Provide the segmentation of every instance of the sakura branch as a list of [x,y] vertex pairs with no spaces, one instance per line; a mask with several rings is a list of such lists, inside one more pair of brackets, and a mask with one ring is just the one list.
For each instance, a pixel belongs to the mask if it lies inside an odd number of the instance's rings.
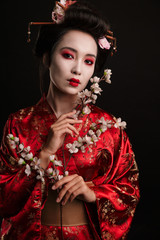
[[[31,175],[32,170],[35,170],[37,173],[36,179],[41,180],[43,183],[44,181],[45,176],[55,181],[60,180],[63,176],[59,175],[59,170],[58,172],[57,166],[63,167],[62,162],[57,159],[56,155],[51,155],[49,158],[52,163],[53,168],[49,168],[46,172],[40,165],[40,159],[36,157],[33,157],[33,153],[31,151],[30,145],[25,148],[23,143],[19,143],[19,139],[18,137],[14,137],[13,134],[9,134],[8,133],[7,138],[12,149],[15,149],[18,155],[20,156],[18,161],[18,165],[22,165],[26,166],[25,171],[25,172],[27,176]],[[68,175],[68,173],[66,170],[65,175]]]
[[71,144],[72,143],[68,143],[66,146],[71,154],[76,153],[80,150],[85,154],[86,148],[91,148],[88,146],[92,145],[96,145],[96,142],[99,141],[101,134],[111,127],[120,128],[120,126],[123,130],[126,126],[126,122],[121,122],[121,118],[119,118],[115,121],[117,122],[110,120],[105,120],[104,117],[100,117],[102,118],[96,123],[92,123],[88,132],[83,138],[79,137],[78,138],[78,139]]
[[90,81],[92,84],[90,87],[90,91],[87,89],[83,90],[83,91],[78,93],[79,100],[78,101],[81,105],[81,112],[80,110],[73,116],[76,118],[82,113],[83,115],[88,114],[89,114],[91,110],[89,108],[87,105],[88,103],[92,103],[95,104],[97,99],[97,95],[101,95],[102,90],[103,91],[100,87],[99,84],[101,81],[105,81],[107,83],[111,84],[111,82],[110,78],[112,74],[111,70],[109,69],[105,69],[104,71],[104,75],[100,78],[99,78],[96,76],[90,79]]

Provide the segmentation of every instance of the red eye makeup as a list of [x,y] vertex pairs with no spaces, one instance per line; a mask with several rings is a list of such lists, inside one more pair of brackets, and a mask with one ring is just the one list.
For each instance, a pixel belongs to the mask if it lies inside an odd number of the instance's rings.
[[69,59],[73,59],[74,57],[73,53],[71,51],[65,50],[61,52],[61,54],[64,58]]
[[93,65],[95,61],[95,60],[91,58],[87,58],[85,61],[87,65]]
[[[69,49],[63,49],[61,53],[62,56],[66,59],[71,60],[75,58],[75,52],[77,52],[77,51],[73,49],[73,51]],[[84,61],[86,65],[90,66],[94,64],[95,62],[95,58],[92,58],[91,56],[87,56],[85,57],[86,59]]]

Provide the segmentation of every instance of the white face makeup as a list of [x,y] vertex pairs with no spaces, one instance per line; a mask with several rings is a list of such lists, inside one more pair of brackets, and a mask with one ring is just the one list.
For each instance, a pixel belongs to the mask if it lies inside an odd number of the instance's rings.
[[85,88],[89,80],[92,76],[94,72],[95,65],[97,54],[97,45],[93,37],[87,33],[82,32],[77,30],[71,30],[65,34],[60,41],[56,47],[52,55],[51,59],[51,63],[49,68],[50,72],[50,78],[53,84],[62,92],[68,94],[76,94],[81,91]]

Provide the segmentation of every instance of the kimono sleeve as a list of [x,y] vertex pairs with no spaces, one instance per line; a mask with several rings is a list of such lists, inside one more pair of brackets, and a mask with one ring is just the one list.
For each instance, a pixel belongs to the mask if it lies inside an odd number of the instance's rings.
[[32,191],[33,190],[36,183],[36,173],[33,171],[28,177],[25,173],[25,166],[19,166],[18,164],[18,160],[19,160],[16,152],[15,149],[12,149],[7,138],[7,135],[10,134],[17,136],[16,127],[16,126],[13,122],[13,118],[11,114],[4,128],[4,132],[0,149],[0,215],[3,217],[9,217],[13,216],[18,213],[23,206],[24,206]]
[[94,191],[96,195],[96,201],[98,217],[101,234],[101,239],[110,239],[114,240],[119,239],[126,239],[126,235],[129,230],[136,206],[138,202],[139,198],[138,175],[138,171],[131,145],[128,138],[126,134],[123,130],[119,130],[119,139],[114,140],[117,142],[114,150],[108,150],[106,149],[102,150],[101,159],[103,163],[107,161],[108,165],[107,170],[105,174],[93,180],[94,187],[91,187]]

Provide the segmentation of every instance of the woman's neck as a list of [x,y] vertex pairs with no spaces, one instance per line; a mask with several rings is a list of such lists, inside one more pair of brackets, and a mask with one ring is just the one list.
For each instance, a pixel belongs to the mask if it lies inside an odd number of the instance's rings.
[[61,117],[59,116],[61,115],[70,112],[76,107],[77,103],[77,95],[72,95],[64,93],[60,91],[55,87],[51,81],[50,84],[47,96],[47,100],[49,104],[53,110],[57,118]]

